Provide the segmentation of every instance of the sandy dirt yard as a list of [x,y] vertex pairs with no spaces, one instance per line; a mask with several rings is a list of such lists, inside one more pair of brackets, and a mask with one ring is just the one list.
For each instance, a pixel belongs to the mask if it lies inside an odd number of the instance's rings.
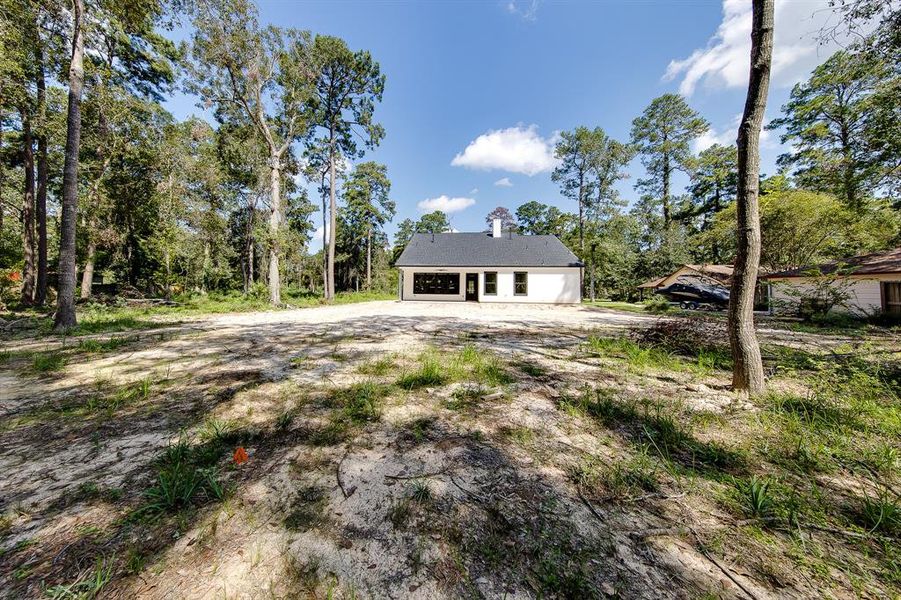
[[[213,316],[142,330],[67,339],[52,337],[2,341],[0,374],[0,597],[225,598],[453,598],[620,597],[631,598],[888,596],[898,592],[882,578],[830,567],[799,569],[781,553],[829,553],[830,540],[809,534],[798,547],[758,528],[731,535],[749,523],[714,492],[728,474],[746,475],[736,456],[745,442],[723,439],[721,425],[757,419],[762,407],[734,397],[725,370],[685,363],[638,368],[636,360],[608,360],[584,351],[589,336],[615,337],[655,323],[658,318],[586,307],[374,302],[288,311]],[[658,457],[655,442],[663,406],[674,407],[696,427]],[[770,343],[838,347],[850,340],[767,331]],[[825,474],[849,496],[866,492],[849,474]],[[879,559],[861,549],[860,571],[877,573]],[[586,394],[608,408],[604,418],[579,404]],[[630,423],[607,395],[644,415]],[[240,447],[248,460],[234,460]]]

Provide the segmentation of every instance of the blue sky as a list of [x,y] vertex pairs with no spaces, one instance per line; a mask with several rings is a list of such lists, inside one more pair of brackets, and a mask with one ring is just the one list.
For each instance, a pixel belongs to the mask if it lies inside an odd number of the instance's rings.
[[[627,141],[632,121],[654,97],[669,91],[682,92],[713,128],[695,147],[734,140],[736,121],[743,108],[748,60],[750,1],[655,1],[551,2],[508,0],[477,2],[259,2],[262,22],[340,36],[354,49],[369,49],[387,76],[386,92],[375,114],[388,133],[382,145],[364,158],[386,163],[398,212],[389,234],[402,218],[420,216],[427,208],[446,207],[455,230],[482,230],[486,214],[499,204],[512,210],[531,199],[574,210],[550,179],[555,132],[582,125],[603,127],[610,135]],[[767,117],[775,116],[792,86],[835,49],[817,46],[815,35],[831,15],[825,0],[777,0],[775,67]],[[768,134],[762,142],[763,170],[772,173],[779,150],[777,134]],[[200,112],[193,97],[175,96],[167,106],[179,119]],[[631,185],[644,174],[637,159],[630,167],[632,178],[619,187],[629,202],[636,197]]]

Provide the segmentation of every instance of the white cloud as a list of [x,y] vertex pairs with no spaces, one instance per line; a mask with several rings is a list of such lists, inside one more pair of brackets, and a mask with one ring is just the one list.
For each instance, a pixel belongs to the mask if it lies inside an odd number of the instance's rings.
[[494,182],[495,187],[496,186],[503,187],[511,187],[514,185],[513,184],[508,177],[504,177]]
[[538,8],[540,3],[539,0],[509,0],[505,5],[508,13],[520,16],[523,20],[530,21],[536,20]]
[[424,200],[419,202],[417,206],[422,212],[432,212],[438,210],[446,213],[450,213],[462,211],[476,203],[474,199],[466,197],[455,197],[451,198],[446,195],[442,195],[438,197]]
[[470,195],[474,195],[478,193],[479,191],[479,189],[478,188],[474,188],[470,191]]
[[[750,60],[751,3],[746,0],[723,0],[723,19],[705,48],[696,49],[688,58],[670,61],[663,78],[667,81],[681,78],[679,92],[691,96],[700,84],[709,89],[736,88],[747,86]],[[823,61],[838,47],[841,40],[835,40],[819,45],[819,32],[835,18],[827,0],[794,1],[776,0],[775,13],[775,33],[771,82],[774,87],[790,86],[806,77],[810,70]]]
[[518,126],[500,130],[491,130],[472,141],[462,153],[457,153],[450,165],[482,170],[497,169],[531,176],[552,170],[557,162],[554,156],[554,147],[558,139],[558,133],[544,139],[539,135],[536,125]]
[[[743,115],[740,113],[733,117],[732,121],[727,125],[721,128],[712,128],[702,135],[692,141],[692,149],[696,154],[716,144],[727,146],[736,144],[737,140],[737,132]],[[775,141],[770,130],[763,129],[760,134],[760,146],[766,148],[771,148],[776,146]],[[768,118],[763,121],[768,122]]]

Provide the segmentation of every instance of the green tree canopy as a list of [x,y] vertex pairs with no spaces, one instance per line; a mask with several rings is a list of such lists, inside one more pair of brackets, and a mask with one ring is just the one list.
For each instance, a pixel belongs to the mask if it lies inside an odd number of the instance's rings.
[[783,128],[782,142],[792,144],[792,150],[779,156],[779,165],[792,168],[799,185],[813,190],[831,193],[839,197],[852,209],[859,209],[863,202],[882,182],[884,175],[879,151],[873,142],[872,128],[880,126],[875,122],[874,93],[889,73],[885,64],[865,54],[839,51],[815,69],[809,80],[794,87],[789,100],[782,108],[783,116],[769,124],[770,129]]
[[669,227],[671,220],[671,179],[674,171],[679,170],[686,172],[690,171],[691,157],[690,142],[707,131],[709,127],[709,123],[690,107],[681,95],[669,93],[654,99],[641,115],[632,121],[631,139],[641,157],[642,162],[648,174],[647,178],[638,180],[636,189],[658,202],[662,209],[664,227]]
[[523,234],[538,235],[552,235],[563,236],[563,220],[561,211],[556,207],[548,205],[535,201],[530,201],[517,208],[516,215],[519,229]]

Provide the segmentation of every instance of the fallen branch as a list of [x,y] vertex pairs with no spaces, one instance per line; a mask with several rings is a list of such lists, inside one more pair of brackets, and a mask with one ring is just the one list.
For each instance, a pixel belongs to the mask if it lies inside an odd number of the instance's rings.
[[[695,531],[694,527],[687,525],[679,525],[667,527],[653,528],[642,530],[631,531],[627,533],[632,537],[643,539],[643,538],[667,535],[673,535],[690,533]],[[747,525],[760,523],[760,519],[745,519],[726,525],[713,525],[705,527],[701,527],[702,530],[711,530],[726,529],[732,527],[741,527]]]
[[716,566],[737,586],[749,597],[753,600],[757,600],[757,596],[749,590],[732,574],[731,570],[725,566],[711,554],[707,552],[705,547],[697,532],[694,528],[689,528],[698,543],[699,549],[704,556],[712,563]]
[[602,522],[606,522],[605,518],[600,514],[594,506],[581,492],[581,490],[577,490],[578,495],[580,499],[583,503],[589,510],[595,518]]
[[342,494],[345,499],[354,493],[356,488],[352,488],[349,492],[346,490],[342,480],[341,473],[341,467],[345,459],[349,453],[350,449],[348,447],[342,457],[339,461],[336,467],[336,476],[337,482]]
[[443,474],[449,470],[449,467],[445,467],[437,471],[425,473],[414,475],[404,475],[400,474],[394,475],[387,474],[384,476],[386,479],[399,480],[410,480],[426,478],[431,477],[438,475]]

